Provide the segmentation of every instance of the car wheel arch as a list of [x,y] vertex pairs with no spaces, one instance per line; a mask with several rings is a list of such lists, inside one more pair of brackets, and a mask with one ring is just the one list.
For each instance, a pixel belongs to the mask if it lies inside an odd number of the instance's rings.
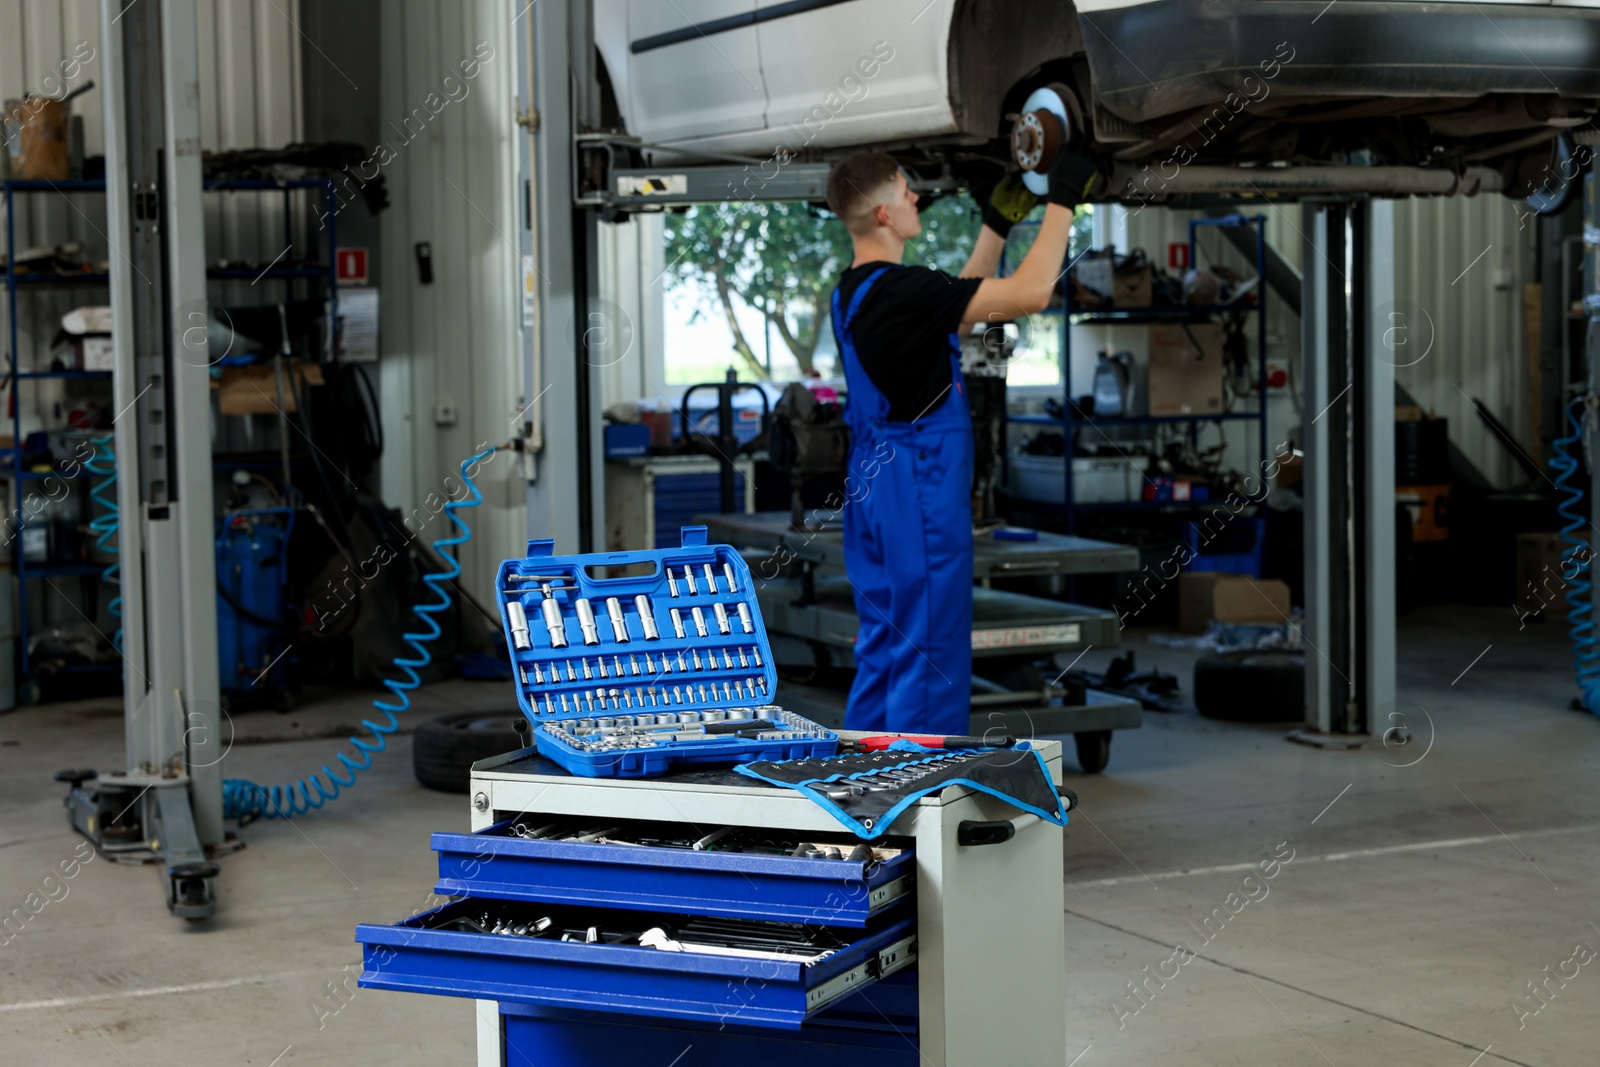
[[1005,110],[1019,103],[1027,87],[1053,80],[1066,80],[1084,94],[1089,88],[1086,68],[1079,62],[1085,55],[1083,35],[1075,5],[1069,2],[1048,5],[1049,17],[1041,17],[1041,6],[1031,0],[957,0],[952,16],[948,44],[948,94],[956,124],[963,133],[989,138],[1001,136]]

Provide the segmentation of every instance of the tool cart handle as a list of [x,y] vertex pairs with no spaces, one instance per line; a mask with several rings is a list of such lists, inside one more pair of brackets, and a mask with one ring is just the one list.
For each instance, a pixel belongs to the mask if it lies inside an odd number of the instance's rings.
[[[976,846],[998,844],[1010,840],[1019,832],[1041,821],[1040,817],[1030,813],[1011,820],[963,820],[958,824],[957,843],[963,846]],[[1056,786],[1057,791],[1064,801],[1063,808],[1069,812],[1078,806],[1078,798],[1074,792],[1062,786]]]

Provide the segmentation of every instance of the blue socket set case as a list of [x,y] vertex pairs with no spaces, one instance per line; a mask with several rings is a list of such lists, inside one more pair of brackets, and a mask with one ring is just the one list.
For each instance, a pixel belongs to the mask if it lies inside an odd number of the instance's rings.
[[[501,563],[497,586],[520,708],[533,725],[538,752],[575,774],[590,777],[650,777],[682,764],[722,765],[834,755],[838,735],[774,703],[776,674],[750,571],[741,556],[728,545],[708,544],[706,526],[682,527],[680,548],[645,551],[555,556],[553,540],[530,540],[526,557]],[[608,571],[636,569],[650,564],[651,573],[608,578]]]

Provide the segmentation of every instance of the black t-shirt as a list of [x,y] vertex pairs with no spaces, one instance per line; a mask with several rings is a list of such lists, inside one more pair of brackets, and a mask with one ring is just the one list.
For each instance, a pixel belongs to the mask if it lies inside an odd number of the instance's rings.
[[[948,335],[958,329],[963,313],[983,279],[962,278],[921,266],[892,267],[873,284],[851,324],[857,357],[869,378],[889,401],[889,421],[911,422],[943,404],[951,384]],[[875,260],[844,271],[839,282],[841,317],[846,314],[856,289],[874,271],[889,264]]]

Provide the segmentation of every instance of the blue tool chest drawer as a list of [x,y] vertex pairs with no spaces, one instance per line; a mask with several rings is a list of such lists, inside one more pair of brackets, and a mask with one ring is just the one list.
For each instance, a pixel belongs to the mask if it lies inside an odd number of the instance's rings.
[[501,1003],[500,1021],[507,1064],[552,1067],[636,1064],[646,1067],[668,1067],[678,1060],[681,1067],[927,1067],[919,1050],[919,1004],[915,968],[904,969],[813,1014],[799,1031],[752,1027],[724,1021],[648,1020],[629,1016]]
[[[917,952],[913,918],[879,921],[865,931],[766,922],[723,920],[604,908],[468,898],[390,926],[359,924],[356,940],[363,945],[362,987],[493,1000],[504,1003],[794,1029],[812,1015],[860,989],[913,963]],[[777,953],[802,942],[810,946],[782,959]],[[709,942],[717,945],[717,953],[691,950]]]
[[837,750],[838,735],[775,704],[776,673],[750,570],[731,546],[708,544],[706,527],[683,527],[680,548],[556,557],[551,540],[529,541],[527,557],[502,562],[496,586],[521,710],[533,724],[538,751],[574,774],[592,777],[641,777],[663,774],[671,765],[723,764],[829,755]]
[[886,842],[869,845],[843,835],[819,835],[726,827],[705,834],[675,824],[564,819],[547,816],[518,816],[472,834],[437,833],[432,837],[440,868],[436,893],[484,898],[592,905],[750,919],[778,920],[857,928],[909,899],[915,878],[914,853]]

